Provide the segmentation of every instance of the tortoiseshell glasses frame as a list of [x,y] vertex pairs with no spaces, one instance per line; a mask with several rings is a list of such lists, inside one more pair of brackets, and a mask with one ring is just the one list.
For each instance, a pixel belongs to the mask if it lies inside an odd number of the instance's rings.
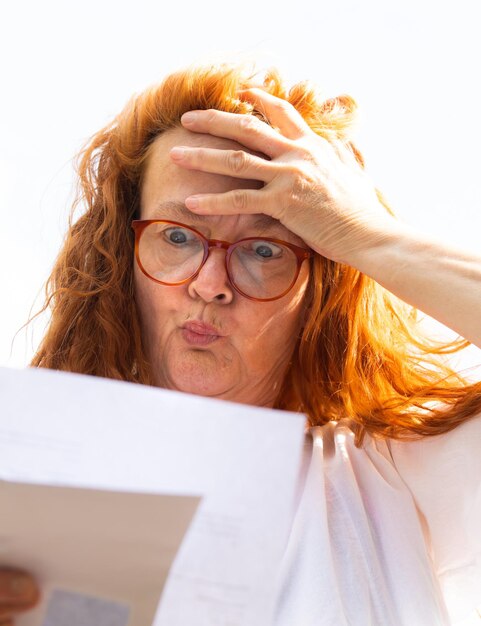
[[[231,285],[236,292],[249,300],[263,302],[271,301],[279,299],[286,295],[293,287],[298,279],[302,264],[307,259],[313,256],[313,251],[282,240],[263,236],[243,238],[235,242],[207,238],[200,232],[194,228],[179,222],[161,219],[151,219],[149,220],[133,220],[131,226],[135,233],[135,257],[138,265],[143,274],[156,283],[166,286],[178,286],[195,279],[208,259],[211,249],[222,249],[226,250],[225,263],[225,269]],[[280,293],[270,297],[264,298],[252,296],[238,286],[232,273],[230,262],[233,254],[237,247],[246,243],[256,241],[270,243],[288,248],[295,256],[297,265],[292,278],[286,288]],[[176,226],[194,233],[203,245],[203,256],[195,270],[187,277],[175,282],[168,282],[160,280],[147,271],[141,259],[140,246],[141,238],[147,227],[155,223]]]

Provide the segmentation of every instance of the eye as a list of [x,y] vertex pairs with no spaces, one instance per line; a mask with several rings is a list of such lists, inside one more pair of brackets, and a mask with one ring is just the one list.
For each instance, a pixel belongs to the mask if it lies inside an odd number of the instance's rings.
[[196,238],[195,234],[186,229],[178,227],[172,227],[164,230],[164,235],[169,243],[176,245],[181,245],[195,240]]
[[263,259],[267,259],[278,258],[282,255],[282,248],[271,242],[263,241],[256,241],[252,243],[252,248],[256,255],[257,256]]

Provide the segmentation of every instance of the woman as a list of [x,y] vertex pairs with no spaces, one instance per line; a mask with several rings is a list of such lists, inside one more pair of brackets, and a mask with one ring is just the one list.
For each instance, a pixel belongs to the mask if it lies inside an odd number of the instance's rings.
[[[83,214],[72,224],[46,289],[52,319],[32,365],[121,379],[262,406],[305,412],[308,417],[304,479],[300,486],[298,509],[281,573],[277,624],[449,624],[449,594],[443,586],[436,551],[443,543],[436,534],[443,516],[426,517],[435,480],[416,492],[422,458],[435,459],[444,446],[457,445],[453,428],[473,447],[463,450],[463,462],[474,462],[474,436],[479,436],[481,405],[481,383],[469,383],[447,366],[442,357],[471,343],[481,346],[481,258],[446,246],[399,223],[363,171],[363,158],[348,137],[356,104],[348,96],[322,101],[308,84],[298,84],[287,93],[277,72],[268,73],[261,87],[238,67],[192,68],[169,76],[163,83],[134,98],[112,124],[95,135],[81,154],[79,165]],[[463,338],[445,345],[431,341],[416,329],[416,308],[456,330]],[[448,475],[456,478],[446,497],[459,496],[452,509],[459,510],[472,479],[460,462]],[[415,446],[422,435],[435,443],[426,457]],[[3,614],[12,615],[14,606],[5,593]],[[305,503],[318,492],[319,511]],[[475,602],[477,589],[473,587],[466,602]]]

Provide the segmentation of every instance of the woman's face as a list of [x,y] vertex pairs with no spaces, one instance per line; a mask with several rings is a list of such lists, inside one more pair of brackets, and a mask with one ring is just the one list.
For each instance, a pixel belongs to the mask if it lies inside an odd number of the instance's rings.
[[[147,355],[152,366],[155,384],[161,387],[261,406],[272,406],[289,363],[304,316],[304,299],[309,273],[308,263],[304,261],[297,282],[289,293],[280,299],[268,302],[252,301],[240,295],[232,288],[225,270],[225,250],[211,249],[209,257],[196,278],[181,286],[165,286],[156,283],[143,274],[135,262],[134,275],[136,297]],[[168,219],[191,226],[209,238],[234,242],[242,238],[260,235],[284,240],[305,247],[302,241],[276,221],[259,215],[195,216],[185,208],[184,201],[189,195],[208,192],[219,193],[239,188],[259,188],[261,183],[181,168],[170,160],[169,151],[175,145],[187,145],[226,149],[244,149],[235,142],[207,135],[196,134],[179,128],[164,133],[155,140],[146,167],[141,190],[141,219]],[[265,221],[259,225],[259,217]]]

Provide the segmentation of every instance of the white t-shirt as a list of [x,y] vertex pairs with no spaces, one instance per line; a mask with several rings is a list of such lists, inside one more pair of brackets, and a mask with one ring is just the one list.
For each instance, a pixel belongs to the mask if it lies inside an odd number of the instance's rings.
[[449,433],[416,441],[375,440],[367,434],[361,448],[356,448],[348,419],[310,429],[305,441],[304,460],[290,534],[279,578],[279,598],[274,626],[464,626],[481,624],[481,415],[469,420]]

